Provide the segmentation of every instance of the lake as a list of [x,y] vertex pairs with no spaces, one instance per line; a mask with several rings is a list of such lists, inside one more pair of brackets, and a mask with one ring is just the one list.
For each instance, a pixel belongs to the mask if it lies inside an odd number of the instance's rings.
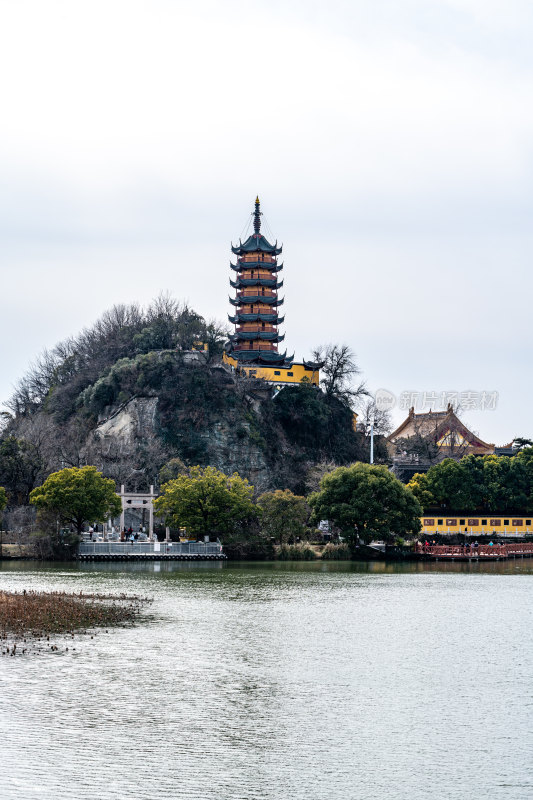
[[533,797],[533,642],[533,559],[485,564],[282,563],[41,564],[34,562],[0,562],[0,588],[142,594],[153,598],[137,626],[75,639],[75,651],[0,659],[0,796],[5,800],[192,798],[196,800],[416,800],[423,798],[517,800]]

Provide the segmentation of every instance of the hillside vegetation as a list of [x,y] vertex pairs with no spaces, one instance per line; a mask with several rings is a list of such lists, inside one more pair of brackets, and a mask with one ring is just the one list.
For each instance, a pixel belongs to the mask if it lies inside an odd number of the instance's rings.
[[[41,355],[19,382],[4,414],[0,442],[0,485],[6,487],[10,509],[27,504],[30,491],[54,471],[69,466],[92,465],[131,490],[146,488],[156,481],[161,467],[172,458],[179,458],[189,465],[213,465],[229,474],[236,470],[260,491],[282,487],[305,493],[310,471],[322,464],[334,465],[367,459],[368,448],[363,435],[353,431],[351,407],[344,397],[306,385],[285,388],[274,397],[272,388],[261,381],[238,377],[222,364],[221,353],[227,333],[221,325],[208,321],[187,306],[163,295],[144,310],[136,305],[114,307],[92,326]],[[190,350],[198,340],[209,344],[208,355],[191,360]]]

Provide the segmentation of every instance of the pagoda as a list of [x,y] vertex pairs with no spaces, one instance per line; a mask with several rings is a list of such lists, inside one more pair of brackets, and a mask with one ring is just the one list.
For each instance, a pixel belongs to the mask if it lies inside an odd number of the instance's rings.
[[294,354],[288,356],[287,351],[279,352],[277,347],[286,338],[278,331],[285,318],[278,313],[285,300],[278,294],[284,283],[278,276],[283,269],[283,263],[277,263],[283,248],[276,243],[271,244],[261,232],[261,213],[259,197],[256,197],[253,218],[253,233],[243,242],[230,248],[236,257],[236,263],[229,263],[234,274],[229,283],[235,291],[235,297],[229,298],[234,310],[228,317],[236,330],[229,336],[223,361],[246,375],[264,379],[272,383],[298,383],[304,380],[318,386],[320,365],[310,362],[294,363]]
[[235,264],[229,263],[235,274],[235,280],[230,279],[230,284],[236,291],[234,299],[230,297],[230,302],[235,308],[235,313],[229,316],[229,321],[235,325],[235,333],[229,337],[228,355],[232,356],[240,364],[274,366],[288,369],[292,364],[295,355],[287,357],[286,352],[278,353],[278,344],[284,340],[284,335],[280,335],[278,328],[285,318],[277,311],[284,301],[277,292],[283,285],[283,280],[279,280],[279,274],[283,269],[283,264],[278,264],[277,257],[282,253],[282,247],[271,243],[261,234],[261,220],[260,201],[256,196],[253,223],[254,232],[245,241],[231,247],[232,251],[237,257]]

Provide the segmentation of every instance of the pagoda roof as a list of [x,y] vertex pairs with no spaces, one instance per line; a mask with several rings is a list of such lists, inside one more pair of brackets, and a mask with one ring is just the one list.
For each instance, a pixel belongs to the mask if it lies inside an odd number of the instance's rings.
[[251,269],[263,269],[272,272],[280,272],[284,267],[283,263],[279,264],[268,262],[259,261],[251,262],[244,262],[233,264],[230,260],[230,267],[233,271],[238,272],[245,271]]
[[264,314],[256,313],[246,314],[239,313],[234,316],[228,315],[229,321],[233,324],[237,324],[245,322],[256,322],[254,321],[268,322],[277,325],[282,324],[284,320],[284,316],[278,318],[277,314]]
[[307,361],[303,358],[303,363],[305,367],[314,371],[320,370],[324,365],[326,361],[317,362]]
[[253,286],[261,286],[274,289],[280,289],[283,285],[283,279],[279,283],[276,277],[272,278],[239,278],[235,281],[230,280],[230,285],[235,289]]
[[270,297],[259,295],[254,295],[252,296],[243,296],[235,298],[229,298],[230,302],[233,306],[240,306],[250,304],[262,304],[274,307],[282,305],[284,301],[284,298]]
[[249,364],[252,363],[262,364],[272,366],[277,366],[285,364],[291,364],[294,359],[294,355],[287,357],[286,351],[282,354],[272,351],[251,350],[241,351],[232,350],[231,355],[235,360]]
[[256,339],[275,342],[280,342],[284,340],[285,334],[281,335],[276,331],[264,331],[260,330],[258,331],[241,331],[229,336],[229,339],[233,342],[252,340],[256,340]]
[[231,249],[234,254],[241,255],[253,252],[261,252],[276,255],[280,254],[282,251],[282,246],[278,247],[277,240],[273,246],[261,233],[254,233],[249,236],[243,244],[240,240],[239,245],[235,246],[231,245]]
[[415,414],[413,406],[409,411],[409,415],[399,427],[388,437],[388,441],[394,444],[397,440],[402,438],[406,439],[418,435],[428,439],[432,439],[439,447],[447,448],[447,437],[453,434],[459,435],[467,446],[470,453],[483,454],[489,454],[494,452],[494,444],[484,442],[481,438],[468,429],[456,415],[451,404],[448,404],[446,411]]

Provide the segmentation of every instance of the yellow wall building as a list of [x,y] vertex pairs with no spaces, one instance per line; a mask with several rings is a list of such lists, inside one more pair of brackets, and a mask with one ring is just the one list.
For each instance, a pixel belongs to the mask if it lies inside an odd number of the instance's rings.
[[250,365],[240,363],[225,352],[223,358],[223,362],[235,369],[240,371],[249,377],[253,377],[264,380],[275,385],[296,385],[304,382],[308,382],[315,386],[319,386],[319,370],[300,362],[293,362],[290,367],[283,368],[275,366],[271,367],[256,364]]
[[489,515],[461,516],[444,516],[428,515],[421,518],[422,527],[421,536],[429,537],[438,533],[448,535],[458,534],[500,536],[511,536],[529,534],[533,534],[533,529],[532,525],[533,519],[532,515]]

